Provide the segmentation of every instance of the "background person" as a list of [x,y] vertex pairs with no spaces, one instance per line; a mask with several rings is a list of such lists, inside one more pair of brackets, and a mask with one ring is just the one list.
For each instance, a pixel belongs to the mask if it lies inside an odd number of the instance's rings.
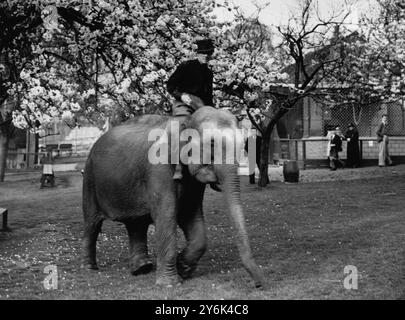
[[345,167],[343,161],[339,159],[339,154],[342,150],[342,144],[343,136],[340,130],[340,126],[336,126],[334,130],[329,134],[330,140],[330,145],[329,143],[330,148],[329,153],[329,161],[330,169],[333,171],[337,169],[337,164],[341,166],[341,167]]
[[[249,144],[249,140],[252,139],[254,140],[255,148],[255,161],[257,166],[260,172],[261,144],[262,146],[262,135],[260,131],[256,130],[256,134],[247,138],[245,142],[245,146],[244,148],[247,153],[249,153],[249,149],[248,148]],[[263,127],[263,122],[266,118],[258,112],[256,113],[252,114],[253,118],[254,118],[257,125],[262,129]],[[249,183],[251,184],[255,184],[255,174],[253,171],[253,173],[249,175]],[[256,129],[254,126],[248,118],[250,125],[251,130],[252,129]],[[250,163],[249,166],[251,165]]]
[[359,133],[356,127],[352,122],[348,127],[348,130],[346,131],[345,138],[347,141],[347,166],[355,168],[359,166],[360,162],[359,136]]
[[388,127],[388,119],[387,115],[382,115],[382,119],[377,131],[377,140],[379,144],[379,164],[378,162],[379,167],[383,167],[387,165],[393,165],[393,163],[389,155],[389,149],[388,144],[389,146],[388,130],[387,125]]

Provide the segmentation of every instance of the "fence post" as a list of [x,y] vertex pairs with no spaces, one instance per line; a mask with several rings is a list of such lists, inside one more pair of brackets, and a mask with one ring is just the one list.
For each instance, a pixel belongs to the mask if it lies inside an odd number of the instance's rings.
[[2,227],[1,231],[4,231],[7,232],[12,230],[8,227],[8,209],[6,208],[0,208],[0,214],[2,214]]

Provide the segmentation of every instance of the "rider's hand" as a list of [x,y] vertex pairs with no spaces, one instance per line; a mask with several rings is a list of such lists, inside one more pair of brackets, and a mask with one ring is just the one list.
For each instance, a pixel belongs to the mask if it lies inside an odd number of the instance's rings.
[[181,97],[181,101],[188,105],[189,105],[193,102],[192,101],[191,97],[187,94],[182,94]]

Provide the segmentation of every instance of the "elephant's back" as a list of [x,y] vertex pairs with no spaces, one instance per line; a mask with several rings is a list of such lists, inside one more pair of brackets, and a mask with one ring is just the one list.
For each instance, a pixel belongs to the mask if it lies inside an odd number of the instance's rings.
[[154,115],[150,115],[140,117],[113,128],[100,137],[93,146],[89,155],[84,172],[86,181],[90,181],[94,188],[99,206],[104,212],[108,212],[111,218],[116,218],[126,212],[137,209],[138,211],[147,204],[142,202],[143,194],[147,192],[146,187],[147,177],[150,166],[148,159],[148,151],[153,142],[148,140],[148,136],[151,129],[159,128],[164,129],[168,118],[166,117]]
[[153,115],[145,115],[128,121],[118,126],[114,127],[99,138],[92,147],[89,157],[95,158],[99,161],[106,159],[117,161],[121,163],[126,160],[127,156],[133,159],[134,153],[139,156],[139,150],[145,148],[153,142],[148,141],[148,136],[151,130],[156,129],[164,129],[167,123],[168,117]]
[[136,138],[141,136],[143,134],[147,134],[151,129],[158,128],[165,128],[167,122],[169,117],[157,115],[144,115],[127,121],[119,125],[112,128],[100,137],[96,142],[93,147],[97,147],[105,143],[109,143],[109,141],[119,142],[136,141]]

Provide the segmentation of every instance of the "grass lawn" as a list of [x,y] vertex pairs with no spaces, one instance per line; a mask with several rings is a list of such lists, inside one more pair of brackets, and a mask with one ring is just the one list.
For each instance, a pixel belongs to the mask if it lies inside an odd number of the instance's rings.
[[[233,233],[228,220],[221,194],[208,189],[204,203],[209,242],[209,249],[203,257],[193,278],[174,288],[155,287],[155,272],[137,277],[131,276],[127,267],[127,255],[128,247],[126,231],[123,225],[105,221],[98,243],[98,255],[99,271],[81,270],[80,265],[82,221],[81,204],[81,173],[58,174],[57,188],[39,190],[39,176],[0,184],[0,206],[9,208],[9,222],[13,232],[0,234],[0,299],[236,299],[405,299],[405,166],[400,166],[395,174],[351,180],[304,182],[297,184],[274,182],[267,188],[262,190],[248,184],[247,177],[242,177],[242,198],[254,256],[263,269],[266,280],[265,290],[255,290],[252,281],[242,266],[233,239]],[[358,290],[348,290],[343,287],[344,269],[348,265],[354,265],[359,271]],[[58,290],[44,290],[45,267],[51,264],[58,267]],[[155,260],[153,231],[150,227],[149,248]],[[185,244],[179,232],[179,248]]]

